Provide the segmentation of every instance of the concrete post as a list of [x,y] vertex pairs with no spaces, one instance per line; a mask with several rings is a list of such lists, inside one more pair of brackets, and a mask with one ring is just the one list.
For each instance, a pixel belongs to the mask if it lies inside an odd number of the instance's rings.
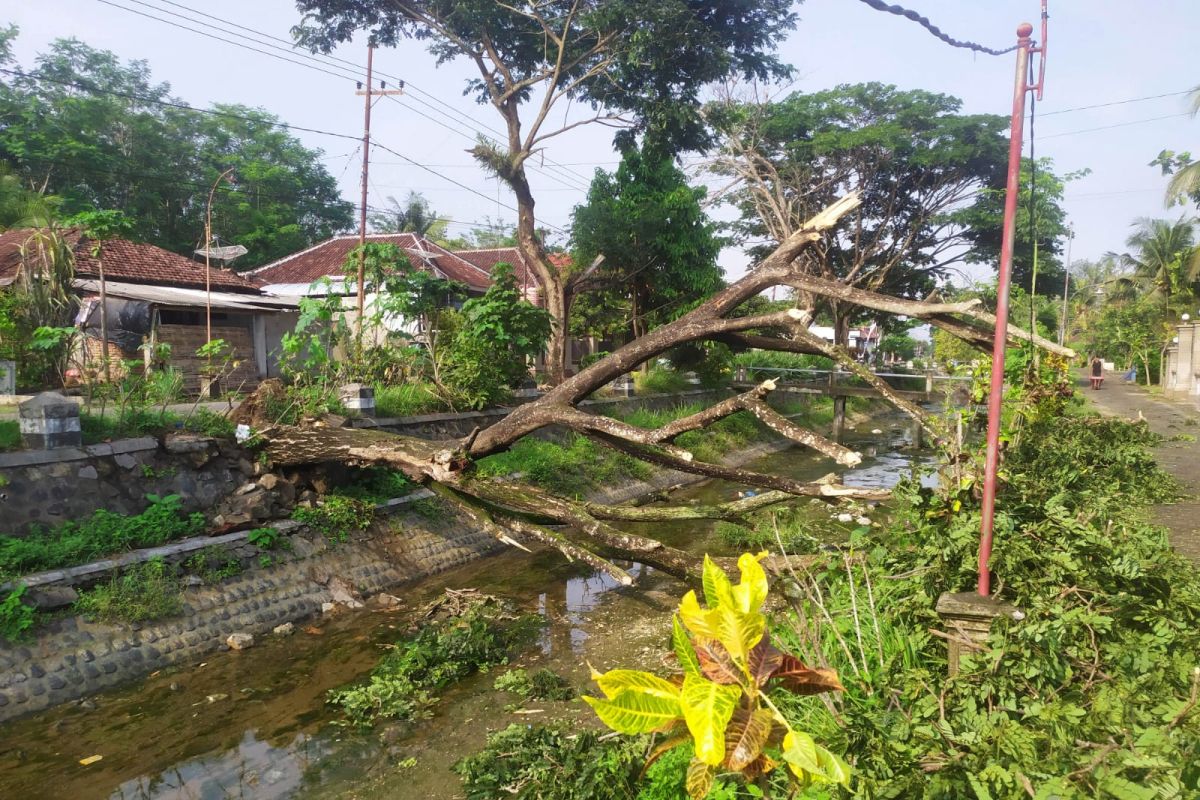
[[7,360],[0,360],[0,395],[12,395],[16,394],[16,366],[15,361]]
[[951,677],[958,672],[960,656],[964,650],[985,650],[993,621],[1006,616],[1016,620],[1024,619],[1024,614],[1014,607],[989,596],[982,596],[975,592],[952,593],[946,592],[937,600],[936,611],[945,624],[949,646],[948,657],[948,672]]
[[1164,396],[1170,397],[1177,379],[1178,369],[1178,348],[1175,344],[1166,349],[1164,356],[1165,362],[1163,368],[1163,383],[1162,387]]
[[31,449],[50,449],[62,447],[82,447],[82,439],[78,404],[56,392],[43,392],[19,405],[19,425],[24,445]]
[[1185,398],[1190,394],[1193,377],[1193,349],[1195,341],[1195,325],[1188,323],[1177,325],[1178,337],[1176,379],[1170,396]]
[[930,368],[925,370],[925,393],[930,396],[933,392],[933,381],[934,373],[933,369]]
[[357,383],[342,385],[339,390],[339,397],[344,408],[366,417],[375,417],[375,401],[373,387],[365,384]]
[[631,375],[625,374],[615,379],[610,385],[613,392],[616,396],[626,398],[635,396],[635,383]]

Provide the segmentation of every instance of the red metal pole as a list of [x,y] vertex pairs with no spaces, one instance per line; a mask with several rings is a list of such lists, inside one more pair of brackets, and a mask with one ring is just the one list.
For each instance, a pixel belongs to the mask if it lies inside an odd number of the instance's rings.
[[985,469],[981,515],[981,533],[978,563],[978,594],[985,597],[990,595],[990,577],[989,563],[992,547],[1004,376],[1004,368],[1009,310],[1009,289],[1015,232],[1015,222],[1019,192],[1023,123],[1026,93],[1030,88],[1027,76],[1033,26],[1023,22],[1017,29],[1018,39],[1016,73],[1013,103],[1001,254],[997,290],[997,302],[989,400]]

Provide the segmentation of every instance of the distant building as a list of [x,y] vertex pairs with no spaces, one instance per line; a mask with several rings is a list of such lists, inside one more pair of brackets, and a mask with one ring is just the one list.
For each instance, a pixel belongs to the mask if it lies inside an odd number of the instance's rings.
[[[95,371],[106,349],[111,365],[145,357],[140,349],[143,343],[171,345],[170,365],[181,370],[187,391],[200,390],[202,362],[194,352],[205,343],[207,310],[211,301],[212,338],[225,340],[240,365],[226,381],[225,389],[251,389],[263,378],[278,375],[278,354],[281,335],[294,327],[297,308],[296,299],[272,295],[239,274],[213,266],[209,276],[210,292],[206,291],[206,271],[204,265],[156,246],[119,239],[104,242],[103,251],[108,324],[108,343],[100,339],[99,265],[92,253],[92,242],[76,228],[62,233],[74,256],[75,288],[80,302],[76,322],[85,332],[78,368]],[[33,229],[16,229],[0,234],[0,289],[16,282],[27,258],[34,257],[27,245],[37,232]]]

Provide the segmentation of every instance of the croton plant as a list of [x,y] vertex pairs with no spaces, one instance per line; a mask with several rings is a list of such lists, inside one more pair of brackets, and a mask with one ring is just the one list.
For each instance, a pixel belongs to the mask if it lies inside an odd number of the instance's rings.
[[810,735],[792,727],[768,695],[774,688],[807,695],[843,689],[834,670],[811,668],[771,645],[762,608],[768,593],[768,580],[760,561],[766,554],[744,554],[737,560],[742,580],[736,584],[706,555],[703,570],[704,607],[693,590],[686,594],[673,621],[672,648],[683,673],[666,678],[645,671],[621,669],[592,674],[604,697],[584,697],[607,727],[624,734],[663,733],[667,737],[651,754],[651,761],[672,748],[691,741],[695,752],[687,772],[686,787],[690,797],[699,800],[707,796],[720,769],[738,773],[751,782],[786,764],[790,781],[798,788],[820,782],[849,784],[850,768],[840,757],[816,743]]

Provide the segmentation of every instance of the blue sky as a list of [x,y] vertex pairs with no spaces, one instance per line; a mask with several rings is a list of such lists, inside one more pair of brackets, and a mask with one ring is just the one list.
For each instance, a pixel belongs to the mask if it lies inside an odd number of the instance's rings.
[[[1068,186],[1066,207],[1076,232],[1072,257],[1091,258],[1122,248],[1132,220],[1144,216],[1179,216],[1185,209],[1165,210],[1161,197],[1166,180],[1147,164],[1163,148],[1200,151],[1200,120],[1187,116],[1184,94],[1075,112],[1070,108],[1185,91],[1200,83],[1194,52],[1200,27],[1200,4],[1194,0],[1051,0],[1050,48],[1044,101],[1038,105],[1037,153],[1054,159],[1059,173],[1090,167],[1092,174]],[[20,0],[1,17],[23,29],[15,51],[24,66],[54,38],[73,36],[129,59],[147,59],[156,78],[170,83],[174,94],[196,106],[232,101],[266,108],[290,123],[354,135],[361,134],[362,103],[349,76],[335,77],[185,31],[97,0]],[[464,63],[436,67],[421,45],[410,42],[400,49],[377,51],[376,69],[407,80],[411,91],[398,101],[381,100],[374,109],[373,135],[379,143],[442,174],[436,176],[377,149],[372,157],[370,205],[416,189],[459,226],[496,218],[512,222],[511,196],[482,174],[466,154],[478,127],[499,128],[495,112],[462,96],[463,81],[471,72]],[[966,112],[1007,114],[1011,106],[1014,56],[992,57],[949,48],[906,19],[878,12],[855,0],[810,0],[799,7],[800,25],[780,47],[781,56],[796,67],[795,91],[818,90],[839,84],[875,80],[951,94],[963,99]],[[564,229],[594,169],[615,164],[608,130],[591,126],[553,140],[532,176],[540,220]],[[1012,44],[1019,21],[1037,22],[1038,0],[906,0],[905,5],[926,15],[953,36],[1000,48]],[[289,0],[207,0],[189,5],[238,24],[284,38],[300,17]],[[359,168],[354,141],[300,133],[307,145],[321,148],[347,199],[358,200]],[[166,12],[190,13],[163,0],[111,0],[115,4],[196,28],[206,26],[172,17]],[[727,250],[721,261],[732,276],[745,269],[745,257]],[[336,55],[363,64],[363,47],[351,44]],[[222,37],[221,23],[206,20],[210,32]]]

